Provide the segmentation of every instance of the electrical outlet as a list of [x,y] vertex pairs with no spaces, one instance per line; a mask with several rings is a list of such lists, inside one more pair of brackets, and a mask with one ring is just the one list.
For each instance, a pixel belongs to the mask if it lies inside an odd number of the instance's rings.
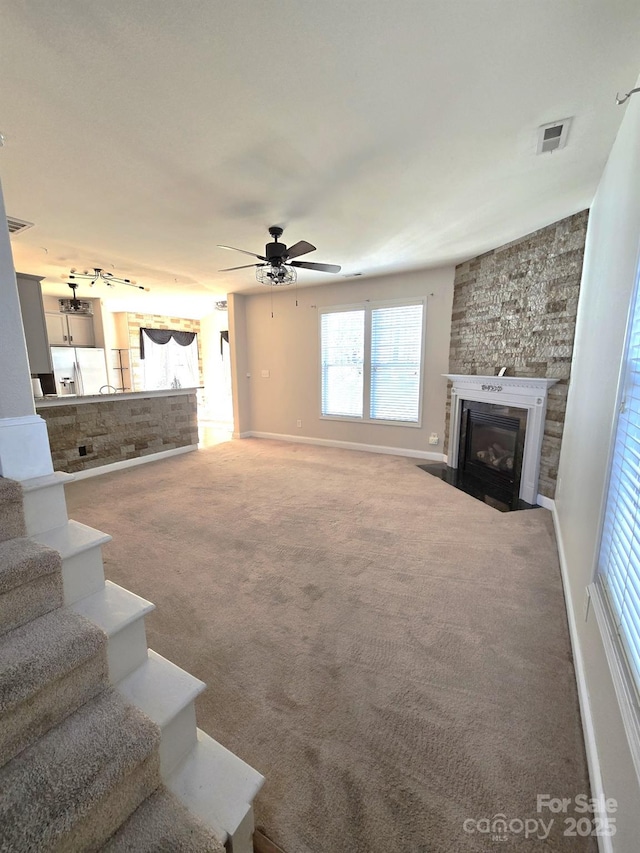
[[429,444],[432,445],[437,445],[439,442],[439,437],[437,433],[432,433],[429,438]]
[[296,424],[297,428],[301,428],[302,427],[302,423],[301,419],[297,419]]

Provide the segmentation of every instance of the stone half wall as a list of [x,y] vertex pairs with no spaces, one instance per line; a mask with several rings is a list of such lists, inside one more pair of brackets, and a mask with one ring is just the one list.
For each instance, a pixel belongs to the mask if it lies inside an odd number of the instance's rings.
[[138,313],[126,313],[129,344],[132,384],[132,391],[143,391],[143,386],[140,355],[140,328],[161,329],[170,329],[197,333],[198,354],[199,385],[203,385],[202,347],[199,320]]
[[[178,448],[198,444],[197,410],[196,391],[168,396],[146,397],[141,393],[140,399],[109,397],[104,400],[75,404],[37,407],[37,413],[46,421],[53,460],[54,470],[71,473]],[[86,455],[80,456],[80,447],[86,448]]]
[[[554,497],[572,357],[575,325],[588,216],[588,211],[584,211],[457,266],[454,283],[449,373],[493,375],[505,365],[509,376],[557,378],[559,382],[550,389],[541,458],[539,493],[550,498]],[[450,393],[446,415],[445,454],[448,450],[450,417]]]

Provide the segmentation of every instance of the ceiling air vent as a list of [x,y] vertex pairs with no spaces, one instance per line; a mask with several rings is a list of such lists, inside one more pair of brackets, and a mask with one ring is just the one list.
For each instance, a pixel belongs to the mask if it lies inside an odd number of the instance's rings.
[[11,235],[16,234],[31,227],[35,224],[12,217],[7,217],[7,223],[9,232]]
[[569,118],[542,125],[539,129],[538,133],[537,154],[548,153],[564,148],[566,144],[571,119]]

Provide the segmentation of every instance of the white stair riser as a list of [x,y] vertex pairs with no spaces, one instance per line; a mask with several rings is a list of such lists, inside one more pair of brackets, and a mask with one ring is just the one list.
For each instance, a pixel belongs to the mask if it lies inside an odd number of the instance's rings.
[[27,536],[33,536],[48,530],[65,525],[68,519],[63,483],[26,491],[23,495],[23,505]]
[[231,848],[238,853],[247,853],[251,852],[252,804],[265,779],[260,774],[220,744],[198,729],[196,746],[166,780],[166,785],[191,812],[197,816],[220,838],[223,832],[230,846],[234,838],[236,847]]
[[253,853],[253,841],[254,825],[253,808],[249,804],[246,816],[242,821],[233,834],[228,836],[227,845],[227,850],[231,853]]
[[165,780],[179,763],[195,746],[197,739],[197,727],[194,703],[190,702],[187,706],[180,711],[175,717],[162,727],[160,751],[161,771],[162,776]]
[[96,546],[62,560],[62,572],[65,604],[70,605],[89,595],[99,591],[104,585],[104,572],[101,546]]
[[109,675],[111,682],[115,684],[132,672],[147,659],[147,642],[143,615],[109,637],[107,650],[109,669]]

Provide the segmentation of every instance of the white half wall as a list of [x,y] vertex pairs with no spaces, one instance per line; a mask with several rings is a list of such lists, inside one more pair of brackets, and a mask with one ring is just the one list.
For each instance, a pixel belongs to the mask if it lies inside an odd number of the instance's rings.
[[0,188],[0,304],[2,308],[0,312],[0,419],[9,418],[17,418],[36,415],[30,380],[30,374],[12,254],[1,186]]
[[594,573],[600,538],[602,510],[608,475],[608,459],[616,413],[617,392],[628,312],[638,267],[640,240],[640,96],[635,95],[624,108],[626,113],[600,183],[590,213],[581,286],[572,369],[555,501],[569,612],[575,615],[573,638],[583,671],[583,715],[588,730],[592,726],[595,749],[591,751],[592,781],[597,783],[599,766],[605,795],[618,800],[617,833],[611,840],[615,853],[637,853],[640,834],[640,785],[633,766],[602,641],[592,608],[585,620],[585,595]]

